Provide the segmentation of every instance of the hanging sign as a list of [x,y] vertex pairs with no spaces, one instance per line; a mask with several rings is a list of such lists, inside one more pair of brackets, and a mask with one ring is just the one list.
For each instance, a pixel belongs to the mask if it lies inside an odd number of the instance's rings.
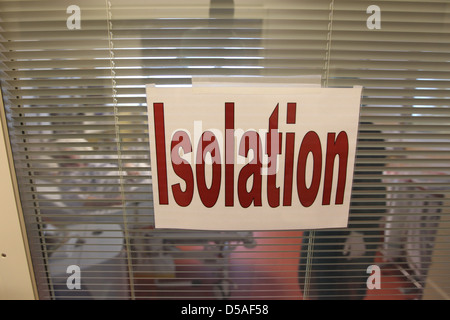
[[205,230],[276,230],[334,228],[347,226],[353,176],[361,92],[361,88],[313,88],[264,86],[258,87],[157,87],[149,85],[147,91],[155,228],[175,228]]

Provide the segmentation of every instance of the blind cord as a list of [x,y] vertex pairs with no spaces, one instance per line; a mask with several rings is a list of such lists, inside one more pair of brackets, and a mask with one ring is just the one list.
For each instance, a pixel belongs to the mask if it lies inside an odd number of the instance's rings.
[[303,292],[303,299],[308,301],[309,297],[310,282],[311,276],[312,260],[314,248],[315,232],[316,231],[312,230],[310,232],[309,230],[308,240],[307,255],[305,273],[305,278]]
[[[329,7],[329,18],[327,38],[327,44],[326,49],[324,66],[323,83],[323,87],[328,87],[329,74],[330,62],[331,50],[332,32],[333,28],[334,6],[334,0],[331,0]],[[303,292],[303,300],[309,300],[309,294],[311,274],[312,264],[312,259],[314,254],[314,250],[315,230],[309,231],[308,240],[307,255],[305,273],[305,278]]]
[[324,70],[323,79],[323,87],[328,87],[329,75],[330,60],[331,54],[331,50],[332,34],[333,28],[334,6],[334,0],[331,0],[329,7],[329,18],[328,27],[327,40],[325,56]]
[[109,54],[111,76],[112,94],[114,118],[114,122],[116,145],[118,161],[118,170],[120,191],[124,228],[124,234],[127,258],[127,262],[130,286],[131,299],[135,300],[133,270],[131,252],[132,250],[130,241],[130,237],[128,232],[127,215],[124,186],[123,171],[123,166],[121,150],[121,141],[119,119],[117,92],[116,72],[115,71],[113,34],[112,13],[111,9],[112,7],[110,0],[105,0],[106,2],[107,23]]

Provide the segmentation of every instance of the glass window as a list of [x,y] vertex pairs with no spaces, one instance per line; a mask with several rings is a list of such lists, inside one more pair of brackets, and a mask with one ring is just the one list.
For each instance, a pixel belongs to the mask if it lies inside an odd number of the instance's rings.
[[[430,283],[448,293],[448,285],[436,279],[448,277],[449,249],[445,225],[448,213],[449,113],[448,67],[450,6],[447,1],[377,1],[378,5],[363,1],[341,0],[197,0],[189,1],[131,0],[49,1],[20,1],[0,0],[0,74],[11,145],[40,299],[190,299],[227,298],[242,299],[422,299]],[[349,227],[337,230],[321,230],[222,232],[167,230],[154,229],[145,85],[152,83],[163,86],[188,86],[196,78],[220,77],[241,82],[258,80],[290,83],[300,76],[316,78],[323,87],[363,86],[359,134]]]

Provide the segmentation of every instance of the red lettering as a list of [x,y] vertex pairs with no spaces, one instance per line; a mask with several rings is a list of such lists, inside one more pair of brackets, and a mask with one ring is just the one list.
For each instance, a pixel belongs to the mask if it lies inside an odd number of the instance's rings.
[[172,186],[172,192],[175,200],[177,204],[183,207],[188,206],[191,202],[193,197],[194,189],[194,179],[191,165],[184,159],[180,158],[179,149],[181,148],[185,154],[192,152],[192,147],[189,136],[186,132],[181,131],[177,131],[172,138],[171,149],[172,166],[175,173],[186,182],[185,192],[181,188],[181,184],[179,183]]
[[234,103],[226,103],[225,106],[225,164],[225,206],[234,206],[234,162],[235,152],[234,123]]
[[346,132],[342,131],[335,140],[335,133],[328,133],[325,170],[323,196],[322,205],[329,205],[330,203],[333,176],[334,166],[336,155],[339,155],[339,166],[337,188],[336,193],[335,204],[343,204],[344,193],[345,189],[349,147],[348,142],[348,137]]
[[[253,201],[254,206],[262,206],[262,177],[261,173],[262,165],[261,161],[262,157],[261,143],[260,138],[258,133],[254,131],[247,131],[243,136],[240,143],[239,151],[239,155],[247,157],[250,150],[253,150],[253,159],[241,169],[238,179],[238,195],[239,201],[242,207],[246,208],[250,206]],[[253,175],[253,184],[249,193],[247,190],[247,185],[248,179]]]
[[168,205],[168,183],[167,178],[166,155],[165,135],[164,120],[164,103],[153,103],[154,111],[154,118],[155,138],[156,158],[157,174],[158,186],[159,200],[159,204],[164,205]]
[[[200,198],[204,205],[209,208],[214,206],[217,201],[219,195],[221,182],[221,164],[219,144],[218,143],[215,135],[209,131],[205,131],[200,138],[198,152],[197,150],[196,168],[197,186]],[[212,181],[211,186],[209,189],[206,182],[205,167],[205,158],[208,153],[211,153],[212,163]]]
[[283,202],[283,206],[291,206],[292,202],[292,198],[293,176],[294,154],[295,133],[289,132],[286,135],[286,142],[285,161],[284,184]]
[[[293,188],[295,178],[298,198],[303,207],[311,207],[316,200],[322,181],[322,162],[325,163],[323,182],[323,192],[322,205],[330,205],[332,191],[336,189],[335,204],[343,204],[346,185],[349,147],[348,134],[344,131],[327,133],[326,156],[322,157],[322,149],[319,135],[313,131],[307,132],[302,139],[296,160],[295,155],[296,130],[287,130],[283,152],[282,147],[283,134],[279,130],[279,104],[277,104],[268,120],[268,132],[266,136],[265,154],[267,155],[267,202],[270,207],[275,208],[280,206],[282,197],[282,206],[292,206]],[[220,142],[212,131],[204,131],[198,141],[195,157],[195,175],[191,161],[185,160],[187,153],[192,155],[196,144],[190,140],[189,133],[183,130],[179,130],[173,133],[170,145],[170,154],[173,172],[181,180],[171,186],[173,198],[180,207],[187,207],[193,202],[195,190],[204,206],[211,208],[217,203],[222,187],[222,174]],[[252,205],[256,207],[262,206],[263,146],[259,134],[254,130],[246,131],[239,142],[236,142],[235,113],[235,102],[226,102],[225,106],[224,173],[224,198],[226,207],[234,207],[235,188],[240,206],[246,208]],[[156,158],[156,180],[158,184],[159,204],[164,205],[169,204],[169,199],[164,107],[164,103],[153,103]],[[277,185],[278,156],[284,152],[284,182],[280,183],[284,188],[281,196],[281,186]],[[292,102],[287,104],[286,125],[295,125],[297,104]],[[247,158],[247,162],[240,170],[236,179],[235,174],[235,154]],[[337,179],[337,185],[333,189],[333,183]],[[338,156],[340,165],[335,162]],[[212,163],[208,163],[208,159],[212,159]],[[335,165],[338,171],[334,173]]]
[[278,131],[278,112],[279,108],[278,103],[269,119],[269,131],[267,134],[267,150],[266,152],[268,156],[267,183],[267,196],[268,202],[271,207],[275,207],[279,206],[280,202],[280,187],[276,187],[277,154],[281,154],[282,135]]
[[[320,139],[316,132],[310,131],[304,137],[299,151],[297,169],[297,190],[299,199],[304,207],[308,207],[312,205],[316,198],[320,184],[322,164],[322,155]],[[310,152],[313,156],[313,175],[311,184],[309,188],[305,185],[307,157]]]
[[287,106],[287,118],[286,123],[289,124],[295,124],[296,122],[296,103],[288,103]]

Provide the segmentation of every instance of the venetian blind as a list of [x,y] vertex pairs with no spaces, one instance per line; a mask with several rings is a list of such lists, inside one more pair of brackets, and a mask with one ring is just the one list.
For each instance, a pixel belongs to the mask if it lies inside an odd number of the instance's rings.
[[[143,1],[138,0],[46,1],[14,1],[0,0],[1,82],[22,207],[41,299],[103,298],[126,299],[198,299],[219,298],[248,299],[344,299],[385,298],[389,287],[389,298],[421,298],[433,256],[444,257],[437,267],[440,275],[448,275],[448,238],[440,235],[448,215],[446,201],[448,193],[448,98],[449,6],[447,1],[363,1],[245,0]],[[145,85],[190,85],[193,77],[236,77],[241,81],[263,80],[288,83],[299,76],[320,76],[323,86],[336,87],[363,86],[360,126],[349,228],[337,230],[297,231],[200,232],[154,229],[149,150],[147,135]],[[378,266],[382,272],[381,289],[368,289],[369,266]]]

